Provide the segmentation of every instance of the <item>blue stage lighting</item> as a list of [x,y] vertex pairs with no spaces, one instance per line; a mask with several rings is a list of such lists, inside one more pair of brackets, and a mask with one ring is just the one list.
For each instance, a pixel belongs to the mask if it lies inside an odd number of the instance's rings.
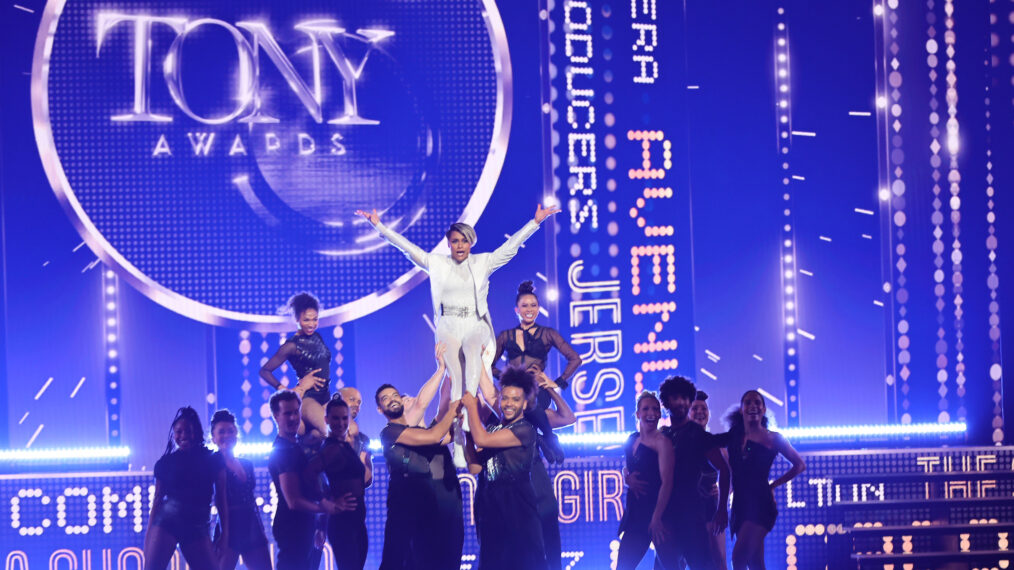
[[893,424],[841,426],[807,427],[792,427],[782,428],[777,430],[791,440],[821,439],[834,438],[860,439],[864,437],[895,437],[941,435],[950,434],[963,434],[968,430],[964,422],[953,422],[951,423]]
[[120,459],[128,457],[131,452],[129,447],[90,447],[68,448],[38,449],[34,450],[28,449],[14,449],[0,450],[0,462],[12,462],[31,461],[48,462],[66,460]]

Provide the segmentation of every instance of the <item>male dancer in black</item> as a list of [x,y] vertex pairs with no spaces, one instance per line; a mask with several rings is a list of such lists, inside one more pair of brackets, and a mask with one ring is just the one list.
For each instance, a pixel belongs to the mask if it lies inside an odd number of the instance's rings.
[[321,486],[319,480],[306,477],[309,449],[302,445],[298,432],[301,421],[301,402],[296,393],[290,390],[282,390],[272,395],[268,403],[279,431],[268,464],[270,474],[278,497],[278,501],[272,527],[274,537],[279,550],[276,565],[277,570],[304,570],[319,567],[322,552],[315,544],[315,532],[323,526],[317,524],[315,513],[329,514],[337,512],[338,506],[325,498],[321,499]]
[[428,429],[415,426],[406,417],[401,395],[391,384],[384,384],[376,392],[375,399],[378,409],[389,421],[380,436],[390,478],[387,502],[387,518],[380,570],[418,569],[423,570],[457,570],[460,566],[464,535],[461,489],[450,453],[446,446],[453,421],[460,415],[460,401],[453,401],[440,421]]
[[[715,570],[714,561],[711,555],[709,533],[719,532],[727,526],[728,519],[729,467],[712,435],[697,423],[689,420],[688,411],[697,394],[696,386],[686,378],[675,376],[662,381],[659,392],[662,403],[670,412],[671,425],[660,430],[672,440],[676,459],[670,503],[663,518],[668,537],[655,547],[659,560],[666,570],[681,568],[681,561],[685,561],[691,570]],[[710,463],[719,472],[719,507],[711,521],[705,520],[705,499],[699,494],[698,485],[702,473]],[[637,492],[643,489],[645,484],[636,471],[627,475],[627,483],[631,490]]]
[[[537,450],[531,469],[531,481],[534,488],[539,520],[541,525],[547,568],[551,570],[559,570],[563,568],[561,537],[559,526],[559,505],[554,492],[553,483],[543,459],[545,456],[549,461],[553,453],[550,448],[542,445],[548,436],[555,438],[552,434],[553,429],[569,426],[576,421],[576,416],[559,392],[559,385],[553,381],[536,365],[532,365],[528,370],[534,377],[539,389],[539,396],[544,395],[555,404],[555,408],[539,407],[535,394],[530,394],[523,418],[540,431],[537,440]],[[480,382],[480,387],[487,402],[498,402],[497,392],[487,374],[483,373]],[[495,423],[498,418],[491,416],[490,420]],[[498,404],[493,404],[494,409],[498,411]],[[548,433],[540,432],[546,428]],[[537,410],[534,414],[531,410]]]

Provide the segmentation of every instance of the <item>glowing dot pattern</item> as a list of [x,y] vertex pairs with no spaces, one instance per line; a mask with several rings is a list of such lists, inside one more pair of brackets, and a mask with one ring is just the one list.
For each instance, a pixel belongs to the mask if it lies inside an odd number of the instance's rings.
[[[654,180],[664,178],[666,171],[672,169],[672,143],[664,138],[663,130],[631,130],[627,132],[627,140],[636,141],[640,139],[642,148],[642,169],[628,169],[628,177],[634,180],[643,179]],[[653,141],[662,141],[663,155],[663,168],[653,168],[651,147]]]
[[675,245],[669,245],[635,246],[631,247],[631,290],[633,295],[638,295],[641,291],[641,277],[640,258],[650,256],[652,264],[650,281],[656,285],[662,285],[662,258],[664,254],[666,261],[666,286],[669,293],[676,293]]
[[107,421],[108,441],[110,446],[120,446],[122,441],[120,402],[122,401],[119,362],[119,350],[118,341],[120,337],[119,292],[119,279],[115,272],[103,265],[102,273],[102,303],[105,308],[104,314],[105,364],[105,392],[107,411]]
[[[796,240],[792,215],[792,195],[790,186],[790,179],[787,175],[782,179],[784,208],[783,212],[782,247],[780,258],[780,272],[783,295],[782,310],[785,385],[787,398],[786,407],[788,426],[799,426],[799,367],[798,340],[795,332],[798,321],[797,289],[792,284],[792,278],[796,273]],[[789,36],[784,7],[777,9],[775,37],[776,62],[774,71],[776,91],[777,143],[779,147],[783,170],[788,170],[792,138]]]
[[[964,349],[963,270],[962,262],[960,182],[961,176],[958,166],[959,142],[958,101],[955,50],[956,39],[954,14],[955,4],[954,0],[945,0],[944,5],[945,18],[944,23],[946,29],[944,33],[945,53],[947,57],[946,70],[946,100],[948,118],[946,123],[947,147],[950,158],[947,179],[949,184],[952,231],[951,255],[952,287],[954,309],[955,361],[954,365],[956,392],[958,398],[957,419],[963,420],[967,417],[964,402],[966,378],[965,374]],[[937,420],[943,423],[951,421],[950,413],[945,413],[945,401],[941,401],[941,412]]]
[[[998,296],[999,281],[997,259],[997,247],[995,198],[992,151],[991,147],[992,137],[986,137],[987,144],[986,183],[988,236],[986,240],[987,256],[989,263],[986,287],[989,292],[988,317],[989,330],[988,334],[991,344],[991,354],[989,374],[991,382],[993,408],[992,406],[991,437],[993,442],[998,445],[1003,443],[1005,436],[1002,403],[1003,399],[1000,333],[1000,310]],[[1000,15],[991,10],[990,19],[990,46],[1000,46],[1000,37],[996,30]],[[991,96],[987,95],[985,99],[986,133],[992,130],[991,112]],[[990,65],[994,68],[999,67],[1000,59],[994,54],[990,59]]]
[[[943,227],[944,219],[941,196],[942,189],[940,184],[942,159],[941,131],[939,127],[940,117],[937,111],[939,107],[938,89],[939,46],[936,26],[931,24],[927,29],[928,38],[926,45],[930,84],[930,110],[929,119],[931,140],[930,147],[931,154],[930,163],[932,170],[931,176],[934,182],[932,189],[934,197],[932,202],[933,210],[930,219],[933,226],[934,282],[935,307],[937,311],[937,340],[935,347],[938,389],[940,410],[943,415],[948,407],[947,397],[948,363],[947,355],[948,347],[946,333],[944,311],[947,305],[945,299],[946,289],[944,284],[945,274],[943,269],[945,248]],[[928,0],[929,14],[933,14],[934,0]]]
[[907,304],[909,296],[905,271],[907,267],[905,237],[906,211],[904,171],[904,142],[900,118],[902,111],[900,87],[903,81],[899,56],[901,50],[898,5],[898,0],[887,0],[885,18],[875,18],[875,31],[884,33],[881,37],[890,38],[886,46],[878,45],[878,56],[875,60],[878,67],[879,92],[876,100],[878,128],[888,131],[888,162],[881,173],[884,188],[889,189],[889,199],[881,202],[884,214],[884,236],[891,236],[893,263],[889,269],[893,280],[884,284],[884,294],[893,293],[893,307],[897,318],[894,329],[895,339],[889,351],[895,355],[891,373],[887,375],[887,383],[894,386],[894,390],[888,390],[889,406],[894,421],[907,424],[912,422],[909,399],[911,370],[909,365],[911,361],[908,314]]

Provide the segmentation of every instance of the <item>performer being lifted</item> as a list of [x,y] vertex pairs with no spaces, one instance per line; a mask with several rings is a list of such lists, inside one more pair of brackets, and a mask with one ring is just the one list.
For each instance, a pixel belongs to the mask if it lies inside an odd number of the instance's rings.
[[[558,213],[560,208],[544,208],[539,204],[534,219],[530,221],[493,252],[471,255],[471,249],[476,243],[476,233],[470,225],[460,222],[452,224],[445,235],[451,255],[427,252],[381,222],[376,210],[369,213],[361,210],[356,213],[369,221],[384,238],[400,250],[416,265],[429,274],[436,329],[436,339],[447,346],[447,366],[451,379],[451,399],[460,399],[465,391],[477,395],[481,369],[489,370],[493,361],[494,333],[487,303],[490,275],[515,256],[522,245],[548,216]],[[454,442],[454,460],[458,467],[465,467],[460,438]]]

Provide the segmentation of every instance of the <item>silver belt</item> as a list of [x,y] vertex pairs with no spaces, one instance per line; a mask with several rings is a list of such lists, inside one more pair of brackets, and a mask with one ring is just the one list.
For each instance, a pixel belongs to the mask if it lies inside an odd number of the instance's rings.
[[476,314],[476,311],[470,307],[450,306],[441,305],[441,315],[445,316],[449,316],[462,318],[471,316]]

